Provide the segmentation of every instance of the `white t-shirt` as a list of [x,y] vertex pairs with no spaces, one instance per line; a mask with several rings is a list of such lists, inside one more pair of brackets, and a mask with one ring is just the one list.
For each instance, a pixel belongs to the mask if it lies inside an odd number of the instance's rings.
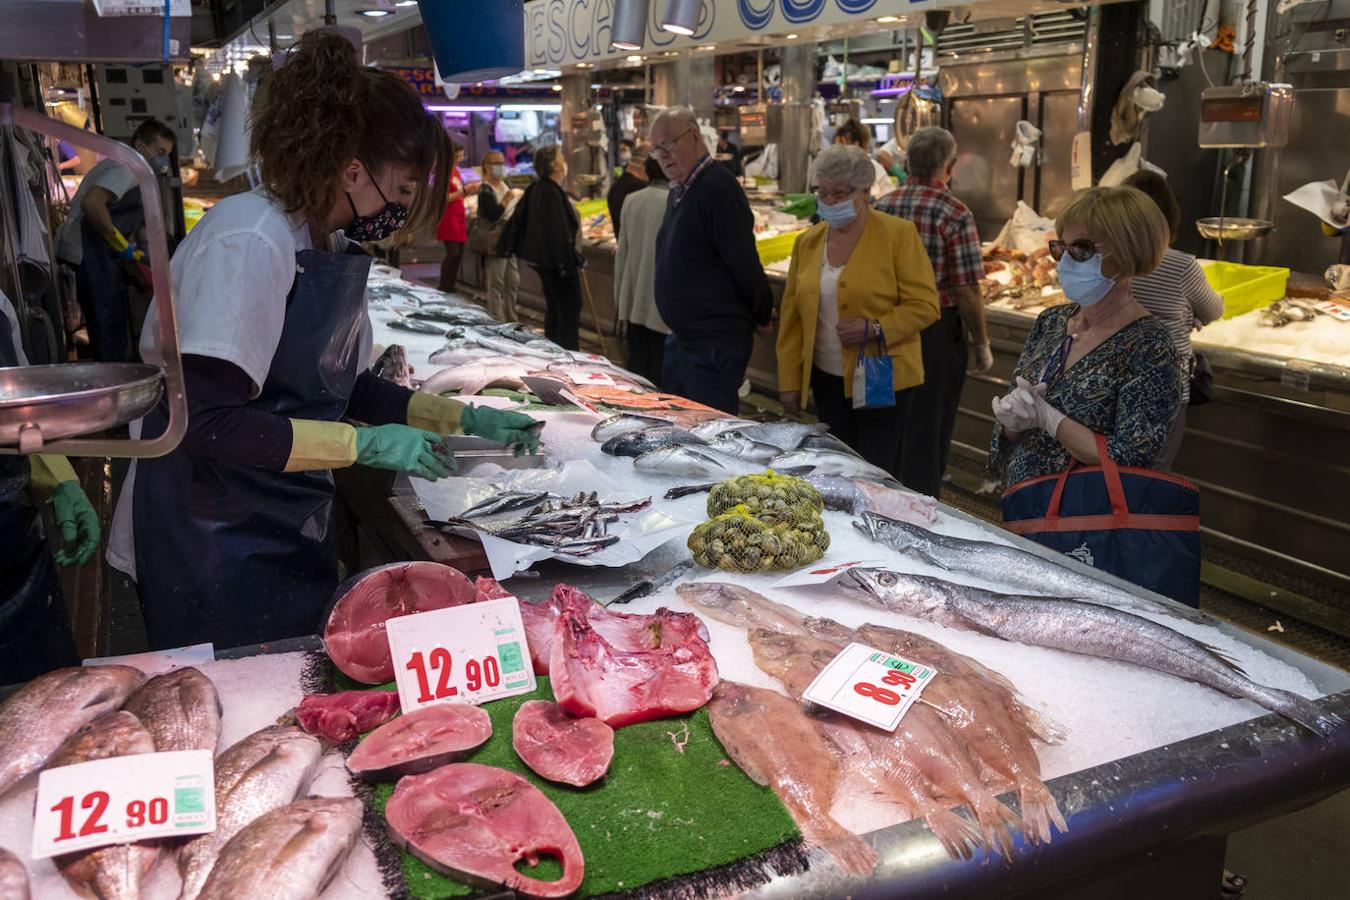
[[813,365],[827,374],[843,377],[843,349],[837,331],[839,321],[838,306],[838,283],[844,267],[834,267],[829,264],[827,254],[823,252],[820,279],[819,303],[813,352]]
[[[262,189],[226,198],[212,207],[174,253],[171,266],[180,354],[212,357],[234,363],[253,380],[252,397],[259,396],[283,332],[287,298],[296,276],[296,252],[313,248],[308,227],[301,216],[287,214]],[[118,501],[112,524],[107,557],[111,565],[135,578],[131,510],[135,471],[134,461]],[[141,357],[155,366],[163,362],[157,332],[157,303],[151,302],[140,344]],[[362,312],[357,359],[370,360],[373,340],[369,314]],[[331,247],[346,242],[339,231],[329,237]],[[134,436],[139,436],[139,422],[132,425]]]
[[874,159],[872,161],[875,172],[875,179],[869,194],[873,200],[879,199],[888,195],[896,189],[896,185],[889,174],[879,162]]
[[137,185],[135,175],[124,166],[111,159],[104,159],[95,165],[84,177],[71,203],[67,218],[58,231],[55,242],[58,258],[76,266],[82,262],[83,254],[81,224],[83,217],[82,202],[92,187],[97,186],[106,189],[118,200]]

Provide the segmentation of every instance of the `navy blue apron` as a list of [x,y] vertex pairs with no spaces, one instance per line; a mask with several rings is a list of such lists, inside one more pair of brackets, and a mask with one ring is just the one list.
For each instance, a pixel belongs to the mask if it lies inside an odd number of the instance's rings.
[[[151,648],[162,649],[210,641],[224,649],[319,633],[322,613],[338,582],[336,545],[332,531],[334,484],[331,471],[277,472],[193,455],[180,448],[164,457],[137,462],[133,503],[137,584]],[[343,416],[360,369],[359,338],[364,317],[364,295],[371,259],[354,248],[350,253],[305,250],[297,254],[297,275],[288,299],[282,334],[261,392],[249,405],[287,418],[335,421]],[[168,415],[163,403],[145,419],[144,435],[162,434]]]
[[[77,299],[84,315],[95,360],[105,362],[135,361],[139,358],[132,344],[129,298],[125,274],[117,257],[95,227],[86,218],[81,220],[82,262],[75,268]],[[145,222],[139,187],[134,187],[108,207],[114,227],[133,241]]]
[[[55,668],[79,664],[79,660],[52,555],[42,532],[39,516],[29,497],[30,460],[24,455],[0,454],[0,547],[5,548],[0,556],[0,686],[26,681]],[[20,364],[14,350],[18,336],[13,334],[8,317],[0,313],[0,367]]]

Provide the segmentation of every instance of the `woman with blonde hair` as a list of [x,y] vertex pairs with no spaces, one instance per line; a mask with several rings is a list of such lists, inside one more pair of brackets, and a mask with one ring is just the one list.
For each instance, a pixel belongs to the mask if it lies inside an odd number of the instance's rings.
[[1015,385],[1010,394],[992,401],[996,421],[989,463],[990,474],[1011,486],[1032,477],[1064,471],[1073,459],[1091,466],[1100,462],[1096,435],[1104,435],[1111,458],[1121,466],[1151,468],[1161,451],[1181,399],[1178,358],[1166,327],[1138,303],[1131,292],[1132,279],[1152,272],[1161,262],[1169,242],[1169,225],[1155,203],[1140,191],[1129,187],[1097,187],[1079,193],[1057,220],[1058,239],[1050,242],[1051,256],[1057,261],[1060,284],[1070,303],[1049,308],[1036,319],[1015,369]]

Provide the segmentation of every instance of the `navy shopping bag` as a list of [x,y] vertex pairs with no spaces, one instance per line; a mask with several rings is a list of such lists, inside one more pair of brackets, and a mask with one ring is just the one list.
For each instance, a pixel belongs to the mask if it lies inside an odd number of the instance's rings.
[[1009,530],[1114,575],[1192,607],[1199,606],[1200,547],[1198,490],[1184,478],[1143,468],[1118,467],[1108,454],[1106,437],[1096,435],[1101,465],[1084,467],[1074,463],[1060,473],[1028,479],[1010,487],[1002,498],[1004,525]]

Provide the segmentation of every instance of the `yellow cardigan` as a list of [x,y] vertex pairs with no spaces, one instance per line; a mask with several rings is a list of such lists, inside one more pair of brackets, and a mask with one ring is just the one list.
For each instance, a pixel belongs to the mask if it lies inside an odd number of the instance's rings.
[[[940,317],[935,278],[927,253],[913,222],[869,209],[868,220],[838,282],[838,319],[861,317],[880,321],[893,362],[894,388],[898,391],[924,383],[919,332]],[[820,296],[820,271],[829,226],[823,222],[802,233],[795,241],[786,288],[781,305],[777,349],[779,391],[805,391],[809,390]],[[857,346],[843,346],[844,372],[851,373],[857,361]],[[852,396],[852,376],[843,378],[845,395]]]

